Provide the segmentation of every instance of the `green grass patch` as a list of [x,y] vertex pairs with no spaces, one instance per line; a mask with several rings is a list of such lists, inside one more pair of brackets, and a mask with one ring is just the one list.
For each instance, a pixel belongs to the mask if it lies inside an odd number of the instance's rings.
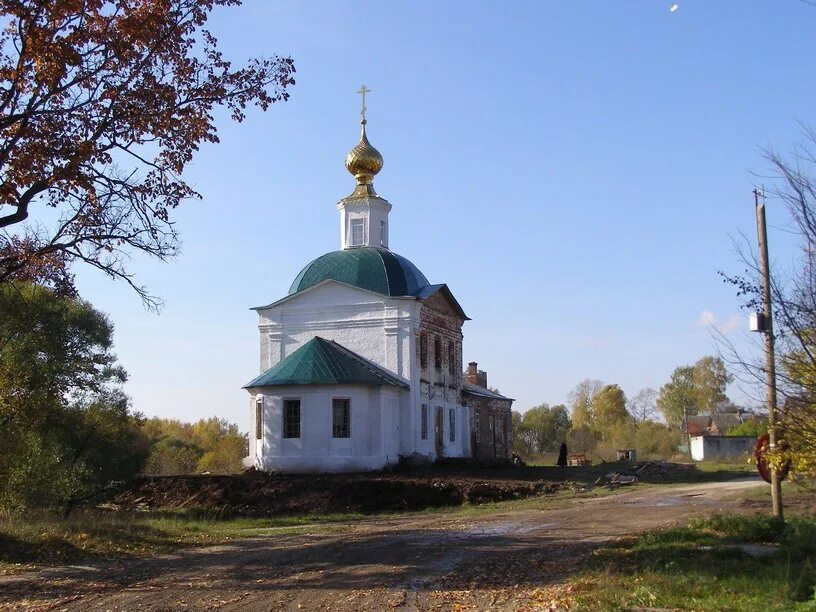
[[87,512],[76,512],[67,518],[47,513],[30,514],[18,517],[0,517],[0,571],[6,572],[38,565],[67,564],[113,557],[135,557],[171,551],[185,547],[219,544],[237,538],[276,533],[325,532],[339,529],[363,517],[355,514],[268,518],[233,518],[225,520],[193,514],[175,513],[145,514]]
[[575,579],[579,608],[589,610],[623,610],[641,607],[707,610],[816,610],[816,517],[795,517],[782,524],[766,516],[718,515],[690,521],[687,526],[658,531],[627,539],[595,551],[585,571]]

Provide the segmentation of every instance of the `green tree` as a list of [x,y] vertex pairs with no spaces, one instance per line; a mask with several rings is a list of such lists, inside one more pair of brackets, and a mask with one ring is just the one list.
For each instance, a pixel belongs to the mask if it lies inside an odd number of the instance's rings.
[[196,473],[199,461],[202,455],[198,449],[177,439],[163,439],[151,447],[142,474],[153,476],[187,475]]
[[704,356],[693,365],[693,381],[696,405],[700,413],[706,414],[716,412],[729,405],[729,400],[726,394],[726,388],[734,378],[728,372],[722,359],[718,357]]
[[557,450],[562,442],[566,440],[571,424],[568,412],[564,405],[549,406],[548,404],[543,404],[526,411],[523,415],[520,426],[520,435],[526,439],[526,446],[531,453],[538,453],[551,452]]
[[597,429],[602,430],[607,427],[614,425],[629,418],[626,406],[627,400],[623,391],[617,384],[610,384],[602,388],[595,397],[593,404],[594,421]]
[[660,388],[657,400],[657,406],[664,416],[666,423],[672,426],[678,426],[682,421],[685,415],[692,416],[698,414],[694,381],[694,368],[690,366],[682,366],[675,369],[669,382]]
[[748,436],[759,437],[768,432],[768,422],[766,418],[758,419],[749,419],[730,429],[727,433],[729,435]]
[[[238,472],[241,468],[241,459],[247,455],[245,451],[238,451],[238,439],[245,439],[238,426],[222,418],[212,417],[189,423],[173,419],[150,418],[142,423],[142,431],[149,443],[148,458],[143,471],[144,475],[180,475],[208,471],[227,473]],[[233,458],[240,454],[236,462]]]
[[191,434],[192,442],[200,449],[207,451],[214,450],[221,440],[229,436],[241,436],[237,425],[229,422],[225,419],[216,417],[211,417],[207,419],[202,419],[192,425],[191,430]]
[[529,438],[524,435],[522,424],[523,415],[519,412],[514,410],[511,414],[512,432],[513,430],[512,441],[513,451],[522,456],[528,456],[532,453],[529,443]]
[[702,413],[714,413],[730,405],[726,392],[726,388],[733,378],[728,372],[721,358],[706,355],[691,366],[683,366],[676,368],[672,374],[670,382],[661,387],[656,404],[670,425],[679,425],[685,415],[692,416]]
[[32,506],[58,506],[67,510],[79,499],[91,494],[112,480],[130,478],[142,465],[146,445],[120,386],[126,375],[111,352],[113,328],[105,316],[85,301],[57,295],[54,291],[28,283],[0,283],[0,303],[3,315],[0,319],[0,509],[16,511]]
[[211,450],[207,451],[198,462],[198,472],[206,471],[218,474],[224,474],[239,473],[242,469],[242,460],[247,454],[247,441],[246,436],[238,434],[228,434],[217,441]]
[[594,419],[594,402],[595,398],[604,385],[600,380],[586,379],[578,384],[574,390],[570,393],[568,398],[571,410],[573,426],[577,428],[585,427],[591,427]]

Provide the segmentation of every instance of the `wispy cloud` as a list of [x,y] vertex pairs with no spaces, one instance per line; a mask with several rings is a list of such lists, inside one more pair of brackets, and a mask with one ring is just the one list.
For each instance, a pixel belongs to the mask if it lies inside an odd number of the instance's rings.
[[702,310],[699,315],[696,321],[696,327],[702,328],[713,327],[725,334],[729,334],[738,329],[742,325],[743,319],[740,314],[733,314],[722,320],[717,317],[714,312],[707,310]]
[[706,327],[710,325],[714,325],[716,322],[716,317],[714,313],[708,310],[703,310],[700,314],[698,318],[696,323],[697,327]]
[[724,333],[724,334],[728,334],[740,328],[743,322],[743,317],[738,314],[733,314],[726,319],[719,327],[720,331]]

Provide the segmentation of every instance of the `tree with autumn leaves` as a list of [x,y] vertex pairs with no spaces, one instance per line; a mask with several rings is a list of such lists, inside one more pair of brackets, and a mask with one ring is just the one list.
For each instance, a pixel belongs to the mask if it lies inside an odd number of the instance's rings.
[[250,104],[266,110],[271,104],[288,99],[295,69],[291,57],[252,59],[242,67],[236,67],[218,51],[217,40],[204,26],[214,8],[239,5],[240,0],[5,0],[0,9],[5,27],[0,32],[0,230],[0,284],[23,279],[46,284],[64,293],[74,293],[70,265],[81,261],[131,285],[150,307],[158,303],[127,269],[128,256],[139,251],[166,261],[178,252],[179,236],[172,213],[183,201],[202,197],[183,178],[184,170],[202,144],[219,142],[214,119],[215,109],[226,108],[233,120],[241,123]]
[[[184,171],[202,145],[219,142],[214,116],[225,109],[233,121],[242,122],[250,105],[265,109],[288,98],[295,70],[291,57],[254,58],[238,68],[219,51],[217,40],[205,27],[213,9],[240,5],[240,0],[3,0],[0,9],[0,281],[0,509],[16,510],[31,506],[72,506],[78,499],[101,488],[111,479],[133,476],[144,465],[149,444],[120,386],[125,374],[112,355],[112,327],[104,315],[76,295],[71,267],[80,261],[130,285],[150,308],[159,303],[126,266],[134,252],[168,260],[179,252],[179,235],[172,213],[183,201],[202,197],[184,180]],[[236,470],[235,457],[243,452],[244,438],[235,434],[203,454],[207,470]]]

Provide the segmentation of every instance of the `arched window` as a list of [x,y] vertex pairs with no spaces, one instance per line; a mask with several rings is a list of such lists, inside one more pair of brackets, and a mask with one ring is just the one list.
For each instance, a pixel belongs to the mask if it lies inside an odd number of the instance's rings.
[[439,337],[435,337],[434,342],[434,364],[436,369],[441,369],[442,365],[442,355],[441,340]]
[[420,335],[420,364],[422,368],[426,368],[428,364],[428,339],[426,333],[422,332]]

